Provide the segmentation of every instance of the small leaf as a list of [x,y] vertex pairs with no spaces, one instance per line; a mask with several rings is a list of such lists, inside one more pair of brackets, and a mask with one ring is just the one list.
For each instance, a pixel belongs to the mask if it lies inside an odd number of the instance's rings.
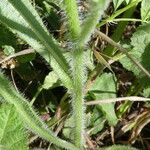
[[60,85],[56,83],[59,83],[57,82],[58,80],[58,76],[53,72],[55,71],[51,71],[46,77],[44,81],[43,88],[46,89],[53,88],[57,86],[58,86]]
[[131,0],[125,0],[126,4],[129,4]]
[[114,8],[115,10],[121,5],[124,0],[113,0]]
[[143,96],[148,98],[149,96],[150,98],[150,87],[146,88],[143,90]]
[[66,119],[63,130],[63,136],[67,139],[72,139],[73,141],[74,133],[72,131],[72,130],[74,127],[74,119],[72,115],[71,117]]
[[[115,82],[113,78],[112,74],[108,73],[110,74],[105,73],[96,79],[94,85],[90,88],[91,92],[93,92],[96,97],[97,101],[98,99],[102,99],[115,98],[116,96],[116,89]],[[114,108],[114,104],[112,103],[108,104],[101,104],[98,106],[97,107],[101,109],[105,115],[105,116],[108,121],[110,125],[115,125],[117,123],[117,119]]]
[[98,108],[96,107],[95,107],[91,115],[91,119],[89,120],[91,120],[90,129],[91,127],[90,132],[90,136],[93,135],[97,134],[99,132],[104,128],[104,123],[105,125],[106,120],[102,114],[103,113],[100,113]]
[[27,136],[25,130],[23,128],[23,124],[20,119],[18,115],[15,110],[15,107],[12,105],[8,105],[4,104],[0,106],[0,145],[3,145],[6,149],[11,150],[26,150],[28,149],[27,142]]
[[2,47],[5,54],[6,55],[10,55],[15,53],[15,49],[11,46],[6,45],[2,46]]
[[141,17],[143,21],[150,21],[150,1],[148,0],[142,0],[141,7]]

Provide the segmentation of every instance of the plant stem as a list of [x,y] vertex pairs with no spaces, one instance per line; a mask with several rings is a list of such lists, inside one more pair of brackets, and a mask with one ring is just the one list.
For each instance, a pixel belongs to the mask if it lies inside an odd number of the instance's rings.
[[[143,0],[138,0],[136,1],[131,3],[125,7],[119,10],[114,13],[109,17],[105,20],[101,21],[97,26],[98,27],[100,27],[113,20],[115,19],[113,18],[115,18],[121,14],[125,12],[129,12],[127,10],[131,8],[136,6],[138,3],[142,1]],[[129,17],[128,14],[127,17]],[[133,8],[133,10],[134,10],[134,9]]]
[[[126,26],[128,22],[120,22],[117,27],[115,31],[111,37],[111,39],[112,39],[117,42],[121,39],[123,33]],[[132,3],[129,5],[133,7],[126,6],[128,9],[129,10],[122,8],[127,11],[123,14],[123,18],[127,18],[128,16],[128,18],[132,17],[132,15],[136,7],[136,5],[131,5]],[[112,45],[108,45],[104,51],[105,54],[109,56],[112,56],[115,50]],[[116,16],[111,15],[113,16],[109,18],[115,19]],[[115,13],[119,15],[121,14],[117,13]],[[120,12],[122,12],[121,10]]]
[[[84,71],[83,50],[82,46],[77,46],[77,48],[74,48],[72,51],[71,56],[72,58],[71,63],[72,79],[73,77],[72,84],[73,82],[72,96],[72,103],[74,119],[75,123],[74,142],[76,147],[78,147],[78,149],[82,150],[84,145],[84,105],[84,101],[83,96],[84,98],[83,89],[83,81],[85,77],[84,76]],[[65,0],[66,11],[67,13],[69,25],[70,30],[71,34],[72,41],[75,42],[78,38],[80,34],[80,26],[78,14],[77,9],[77,5],[75,0]]]
[[69,26],[72,40],[74,41],[75,39],[76,41],[79,36],[80,32],[81,28],[80,30],[80,25],[78,13],[77,4],[76,0],[63,0],[65,1],[65,5],[66,11],[68,18]]
[[75,49],[72,53],[72,62],[71,67],[72,65],[72,69],[73,83],[73,90],[72,92],[73,96],[72,103],[73,107],[73,111],[75,123],[75,143],[76,147],[77,147],[81,150],[83,149],[84,143],[84,117],[85,119],[84,110],[84,100],[83,85],[85,78],[84,72],[84,68],[83,63],[84,65],[83,54],[83,50],[77,49]]
[[87,21],[86,19],[84,23],[83,23],[81,32],[80,36],[78,40],[78,45],[82,45],[81,46],[87,43],[96,26],[98,22],[101,18],[103,13],[104,13],[104,11],[107,7],[110,2],[109,0],[98,0],[94,2],[94,0],[92,4],[93,4],[93,7],[91,8],[91,12],[87,19]]
[[[125,21],[130,22],[128,21],[137,22],[141,22],[148,23],[148,21],[144,21],[140,19],[130,18],[116,18],[118,19],[113,19],[112,22],[118,22]],[[110,22],[111,22],[111,21],[110,20]]]
[[32,99],[30,103],[31,107],[33,105],[36,99],[43,89],[43,88],[44,87],[40,86],[37,91],[36,93]]
[[114,103],[115,102],[128,100],[129,101],[150,101],[150,98],[147,98],[135,96],[131,96],[129,97],[125,97],[113,98],[109,99],[97,100],[86,102],[86,105],[96,105],[106,103]]

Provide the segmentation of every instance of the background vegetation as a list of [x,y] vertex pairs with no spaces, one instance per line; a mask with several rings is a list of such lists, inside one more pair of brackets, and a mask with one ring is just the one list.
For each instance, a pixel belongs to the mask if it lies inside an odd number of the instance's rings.
[[146,150],[150,149],[149,139],[150,141],[150,111],[149,107],[150,93],[150,65],[149,61],[150,55],[150,1],[146,0],[41,0],[1,0],[0,3],[0,103],[0,149],[7,150],[51,149],[54,150],[64,149],[75,150],[95,150],[99,149],[106,150],[120,150],[127,149],[132,150],[139,149]]

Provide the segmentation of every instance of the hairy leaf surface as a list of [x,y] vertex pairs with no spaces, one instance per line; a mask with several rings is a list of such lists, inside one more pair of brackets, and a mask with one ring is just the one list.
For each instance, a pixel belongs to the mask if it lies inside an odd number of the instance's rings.
[[141,17],[143,21],[150,21],[150,1],[148,0],[143,0],[141,4]]
[[[90,90],[92,91],[90,92],[93,92],[96,97],[97,100],[103,99],[114,98],[116,97],[116,89],[115,82],[113,78],[112,74],[109,74],[105,73],[96,79],[94,84]],[[110,125],[115,125],[117,123],[117,119],[114,108],[114,103],[109,103],[111,104],[101,104],[96,107],[98,107],[103,111],[105,115],[107,120],[109,121]]]
[[[137,30],[133,35],[131,39],[131,44],[133,47],[133,49],[129,52],[132,57],[136,60],[141,63],[143,67],[149,71],[150,71],[150,65],[149,61],[150,55],[150,24],[148,24],[140,26]],[[150,79],[146,76],[145,75],[141,70],[126,57],[125,57],[120,60],[120,61],[123,65],[126,68],[134,73],[141,82],[143,84],[148,86],[149,84],[150,86]]]
[[4,104],[0,106],[0,145],[3,145],[6,149],[11,150],[26,150],[28,149],[27,142],[27,134],[25,130],[23,128],[23,124],[18,115],[16,111],[14,106],[12,105],[8,105]]

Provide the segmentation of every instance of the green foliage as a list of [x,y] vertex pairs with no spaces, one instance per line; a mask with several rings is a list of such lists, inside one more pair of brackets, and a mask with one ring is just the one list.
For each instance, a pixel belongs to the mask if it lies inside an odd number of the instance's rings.
[[[149,61],[150,51],[149,52],[150,45],[150,24],[148,24],[140,26],[137,30],[133,35],[131,39],[131,44],[133,47],[133,49],[129,52],[132,57],[136,60],[141,63],[143,67],[150,71],[150,66]],[[133,72],[143,85],[149,86],[150,84],[150,79],[141,72],[139,68],[132,63],[131,62],[127,57],[125,57],[119,61],[124,65],[124,67]]]
[[144,88],[142,95],[145,97],[150,97],[150,87],[146,87],[148,88]]
[[[115,98],[116,96],[116,88],[114,79],[112,74],[108,73],[110,74],[105,73],[103,74],[95,80],[95,85],[94,83],[90,90],[94,94],[96,98],[94,99],[98,100],[102,99]],[[114,108],[114,104],[112,103],[108,104],[100,104],[99,106],[95,106],[101,109],[104,113],[106,118],[108,121],[110,125],[115,126],[118,120],[117,119]]]
[[124,0],[113,0],[113,2],[115,10],[121,5]]
[[[83,149],[84,141],[83,133],[84,127],[84,103],[83,99],[84,97],[83,88],[83,84],[86,78],[84,71],[84,64],[83,49],[80,45],[74,48],[71,54],[71,64],[70,62],[72,74],[70,76],[69,71],[67,59],[62,55],[62,51],[58,44],[47,31],[37,13],[34,9],[34,7],[30,4],[28,0],[23,0],[18,3],[18,1],[14,0],[13,1],[9,0],[5,1],[3,0],[0,4],[0,12],[1,10],[0,20],[6,25],[15,33],[16,33],[24,40],[28,43],[40,54],[49,62],[50,55],[52,55],[50,64],[53,68],[56,73],[60,78],[66,87],[69,88],[70,92],[72,95],[72,101],[74,117],[76,126],[75,127],[75,144],[79,149]],[[54,136],[54,134],[46,128],[46,127],[41,121],[33,110],[29,105],[24,98],[17,93],[11,88],[11,93],[7,94],[9,89],[8,83],[5,78],[1,74],[1,82],[3,83],[4,89],[1,88],[2,97],[9,102],[13,103],[19,113],[24,117],[24,121],[30,128],[34,132],[38,133],[42,137],[56,144],[56,145],[64,147],[68,149],[77,149],[73,145],[62,140]],[[87,18],[87,22],[83,26],[83,32],[85,28],[89,39],[89,37],[93,31],[99,18],[99,12],[101,16],[106,7],[109,3],[109,1],[103,2],[105,1],[93,1],[95,11],[91,13],[91,19]],[[73,39],[79,36],[80,31],[79,30],[80,27],[77,12],[76,2],[73,0],[71,4],[66,1],[66,8],[68,15],[70,32],[72,33],[72,37]],[[93,16],[96,16],[94,20],[91,20]],[[71,83],[70,77],[74,78]],[[75,21],[76,25],[71,23]],[[75,15],[76,19],[72,17]],[[82,42],[86,44],[86,41]],[[11,10],[12,14],[9,13]],[[15,97],[15,100],[12,98]]]
[[102,150],[136,150],[138,149],[127,146],[118,145],[114,145],[109,147],[103,148],[100,149]]
[[6,55],[10,55],[15,53],[15,51],[13,47],[11,46],[6,45],[2,46],[5,56]]
[[[52,66],[59,77],[65,85],[66,87],[70,87],[71,86],[69,74],[68,76],[68,65],[65,58],[64,57],[61,52],[61,50],[54,39],[48,33],[42,22],[42,21],[32,5],[30,4],[28,0],[24,0],[18,4],[18,1],[4,1],[2,0],[0,4],[0,21],[2,22],[9,27],[12,31],[14,33],[18,34],[20,38],[24,40],[34,48],[38,53],[42,55],[42,56]],[[49,56],[54,54],[55,56],[53,57],[58,57],[54,59]],[[13,3],[14,7],[12,5]],[[62,67],[59,66],[63,65],[62,66]],[[14,13],[9,13],[12,12]]]
[[143,0],[141,6],[141,17],[142,21],[150,21],[150,6],[149,8],[150,4],[150,1],[148,0]]
[[53,88],[59,86],[58,81],[58,77],[53,71],[49,73],[46,77],[42,86],[42,88],[46,89]]
[[104,128],[104,125],[106,121],[105,117],[103,116],[103,112],[102,114],[99,108],[100,107],[95,107],[91,115],[90,122],[90,129],[91,127],[89,134],[91,135],[95,135],[99,132],[103,130],[102,129]]
[[113,0],[114,8],[116,11],[118,7],[124,2],[126,2],[126,4],[128,4],[133,0]]
[[3,104],[4,105],[0,105],[0,145],[2,145],[4,146],[6,150],[28,150],[27,139],[27,133],[23,127],[23,123],[19,117],[15,109],[16,109],[13,105],[9,105]]
[[[26,143],[23,145],[27,148],[26,134],[22,134],[24,141],[17,140],[24,128],[27,128],[44,139],[56,145],[51,145],[51,149],[59,149],[82,150],[86,147],[85,142],[85,136],[97,136],[102,130],[105,130],[104,126],[107,120],[108,122],[107,126],[115,126],[119,122],[115,112],[114,103],[105,104],[101,103],[93,107],[89,106],[85,110],[85,99],[90,98],[96,100],[116,98],[118,90],[117,87],[116,75],[117,69],[109,64],[114,55],[119,58],[124,67],[133,72],[139,81],[141,87],[135,95],[139,94],[149,98],[149,89],[150,81],[135,64],[131,63],[125,55],[116,53],[116,49],[109,46],[105,49],[107,44],[99,37],[93,33],[96,27],[101,27],[111,20],[113,22],[114,19],[124,13],[123,17],[126,20],[133,15],[134,9],[127,12],[129,8],[136,8],[136,5],[142,0],[113,0],[115,12],[112,14],[108,11],[103,17],[104,12],[110,3],[110,0],[93,0],[88,2],[84,1],[86,5],[82,8],[81,1],[73,0],[63,0],[63,6],[59,0],[37,0],[33,1],[25,0],[1,0],[0,5],[0,22],[7,27],[9,31],[0,24],[0,29],[1,33],[0,40],[0,48],[4,49],[5,54],[9,55],[15,52],[17,46],[21,49],[25,47],[31,47],[45,59],[52,69],[50,73],[46,72],[46,75],[41,77],[35,67],[33,69],[35,61],[31,62],[35,57],[35,53],[30,55],[16,57],[16,60],[22,63],[19,67],[15,69],[15,73],[19,74],[22,80],[30,86],[35,87],[31,84],[36,80],[35,94],[28,95],[33,99],[30,103],[18,92],[14,88],[3,74],[4,73],[0,72],[0,99],[1,103],[6,102],[10,104],[1,105],[0,114],[0,129],[4,130],[0,134],[0,139],[2,137],[0,144],[0,149],[9,149],[8,145],[17,141],[16,146],[20,146],[19,142]],[[134,47],[129,52],[131,57],[136,59],[150,72],[149,55],[150,57],[150,24],[144,24],[145,21],[149,22],[149,1],[143,0],[141,8],[141,17],[144,25],[140,26],[133,35],[130,47]],[[32,106],[36,98],[42,95],[42,99],[36,103],[44,104],[44,113],[51,112],[53,116],[48,116],[47,126],[39,117]],[[112,36],[113,41],[119,42],[123,33],[127,23],[120,23]],[[59,95],[64,94],[64,91],[56,96],[52,94],[56,87],[61,88],[62,85],[68,90],[60,101]],[[88,10],[85,20],[80,21],[78,14],[78,4],[80,10]],[[104,149],[127,149],[131,150],[135,149],[126,146],[114,145]],[[68,25],[68,30],[71,36],[63,37],[67,34],[60,30],[64,22]],[[57,134],[62,126],[64,127],[59,135],[65,138],[65,140],[60,139],[50,128],[56,129]],[[60,46],[71,41],[71,49],[64,49]],[[112,73],[108,73],[102,71],[107,67]],[[41,115],[43,112],[43,106],[38,110]],[[101,19],[106,17],[107,15],[111,16],[99,23]],[[106,26],[106,29],[113,29],[113,26]],[[44,25],[42,18],[47,24],[47,29]],[[48,96],[43,94],[43,92],[50,92]],[[10,72],[14,83],[13,71]],[[131,89],[127,95],[134,93]],[[86,127],[88,135],[84,136]],[[117,11],[118,7],[126,6]],[[21,38],[26,43],[19,42]],[[91,48],[86,48],[90,42]],[[49,101],[44,101],[46,96]],[[12,133],[15,138],[10,138]],[[54,35],[51,34],[47,31],[50,30]],[[60,43],[53,38],[55,36]],[[55,32],[59,34],[63,35],[55,35]],[[88,42],[92,35],[92,40]],[[20,38],[16,40],[16,35]],[[110,35],[114,32],[111,32],[107,34]],[[104,52],[100,50],[104,48]],[[11,139],[7,141],[7,137]],[[63,20],[64,15],[66,20]],[[105,27],[100,30],[105,30]],[[5,131],[6,134],[1,134]],[[71,113],[68,112],[70,108]],[[17,147],[16,149],[23,149]],[[5,129],[3,128],[6,123]],[[7,131],[13,131],[11,133]]]

